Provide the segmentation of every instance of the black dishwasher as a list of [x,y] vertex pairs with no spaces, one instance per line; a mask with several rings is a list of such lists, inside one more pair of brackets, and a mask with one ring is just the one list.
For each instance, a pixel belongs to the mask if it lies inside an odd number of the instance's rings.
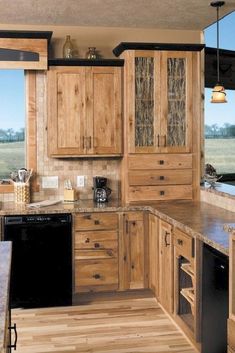
[[17,307],[30,308],[68,305],[72,305],[72,239],[71,214],[45,214],[43,215],[30,215],[8,216],[4,216],[4,240],[8,241],[12,241],[12,263],[11,286],[11,308]]
[[216,250],[205,244],[204,243],[203,250],[202,284],[202,336],[201,353],[227,353],[227,330],[228,308],[228,257]]

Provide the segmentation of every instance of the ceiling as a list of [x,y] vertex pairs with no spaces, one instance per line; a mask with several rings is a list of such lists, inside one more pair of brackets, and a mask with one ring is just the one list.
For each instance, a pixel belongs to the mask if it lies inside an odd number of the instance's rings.
[[[27,0],[10,0],[6,2],[5,0],[0,0],[0,24],[50,25],[81,26],[127,27],[142,28],[176,29],[191,30],[202,30],[216,20],[216,9],[210,6],[210,1],[204,0],[104,0]],[[220,17],[221,17],[235,10],[235,0],[227,0],[225,5],[220,10]]]

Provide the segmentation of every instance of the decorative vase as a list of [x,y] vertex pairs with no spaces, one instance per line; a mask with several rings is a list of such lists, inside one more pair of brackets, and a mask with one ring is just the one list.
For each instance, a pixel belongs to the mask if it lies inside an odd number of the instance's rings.
[[70,35],[67,35],[66,38],[66,40],[63,46],[63,57],[67,59],[69,59],[73,57],[73,45],[71,41]]
[[92,60],[97,59],[96,48],[97,47],[90,47],[87,49],[89,49],[87,53],[87,59],[88,59]]

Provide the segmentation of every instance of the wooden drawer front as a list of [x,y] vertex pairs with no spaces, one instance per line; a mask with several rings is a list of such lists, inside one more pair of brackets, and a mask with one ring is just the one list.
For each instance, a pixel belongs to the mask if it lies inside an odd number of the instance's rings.
[[129,156],[128,163],[128,165],[129,169],[133,170],[154,169],[185,169],[192,168],[192,154],[156,154],[150,155],[152,154],[148,154],[144,155],[135,155]]
[[118,215],[114,213],[87,213],[85,214],[79,214],[75,215],[75,230],[89,230],[116,229],[118,228]]
[[108,260],[100,260],[80,261],[76,261],[75,274],[75,286],[78,291],[80,287],[105,285],[118,284],[118,264],[117,259],[112,259]]
[[190,260],[190,259],[194,257],[194,241],[193,237],[190,236],[176,228],[174,231],[174,244],[179,250],[179,252],[178,253]]
[[192,184],[192,170],[190,169],[186,169],[184,170],[145,170],[147,171],[140,170],[130,171],[129,174],[129,184],[130,186],[137,185],[169,185]]
[[99,259],[105,259],[116,258],[117,256],[117,249],[101,249],[99,250],[75,250],[75,260],[82,260]]
[[135,202],[149,200],[162,200],[185,199],[192,199],[192,186],[190,185],[181,185],[179,186],[174,185],[170,186],[137,186],[129,187],[129,198],[130,202]]
[[229,347],[233,350],[235,350],[235,321],[230,319],[228,319],[228,343]]
[[76,232],[75,235],[75,246],[74,244],[75,249],[97,249],[95,250],[102,249],[117,249],[117,231],[112,230],[114,231],[96,231],[80,232]]

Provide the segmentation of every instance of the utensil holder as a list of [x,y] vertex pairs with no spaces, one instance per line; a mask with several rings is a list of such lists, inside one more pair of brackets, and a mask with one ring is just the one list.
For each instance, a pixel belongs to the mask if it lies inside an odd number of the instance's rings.
[[14,183],[14,187],[15,203],[20,204],[25,204],[30,203],[30,190],[29,183]]

